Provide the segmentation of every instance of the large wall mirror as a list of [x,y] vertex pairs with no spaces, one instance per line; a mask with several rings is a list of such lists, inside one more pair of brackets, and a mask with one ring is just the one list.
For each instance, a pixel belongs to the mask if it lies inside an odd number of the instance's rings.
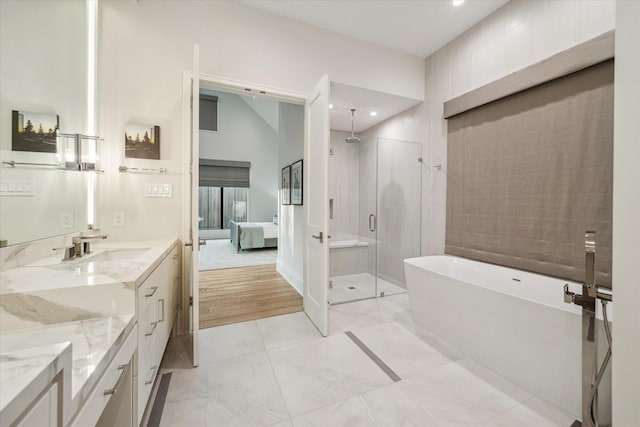
[[89,173],[64,170],[54,167],[60,160],[56,153],[56,125],[61,133],[82,133],[86,130],[87,104],[87,8],[85,1],[54,0],[50,1],[26,0],[1,0],[0,5],[0,158],[0,245],[5,246],[65,234],[86,229],[88,223],[87,190]]

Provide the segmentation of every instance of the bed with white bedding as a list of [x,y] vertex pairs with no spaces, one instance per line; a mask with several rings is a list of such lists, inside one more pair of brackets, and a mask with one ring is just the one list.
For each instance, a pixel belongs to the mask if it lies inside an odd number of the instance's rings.
[[248,249],[265,248],[277,247],[278,233],[278,225],[270,222],[238,222],[230,221],[230,233],[231,243],[237,251]]

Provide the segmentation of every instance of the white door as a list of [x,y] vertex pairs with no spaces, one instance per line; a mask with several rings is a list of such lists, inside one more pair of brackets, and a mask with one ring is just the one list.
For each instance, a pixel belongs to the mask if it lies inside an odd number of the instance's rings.
[[305,141],[304,194],[306,209],[305,225],[304,278],[304,311],[324,336],[328,335],[328,271],[329,250],[328,239],[328,167],[330,128],[329,119],[329,94],[330,86],[328,76],[324,74],[305,103]]
[[199,360],[199,257],[200,242],[198,233],[199,229],[199,199],[198,195],[199,181],[199,89],[200,85],[199,74],[199,45],[195,44],[194,49],[194,61],[191,82],[190,107],[190,166],[189,215],[190,221],[189,242],[191,250],[189,268],[189,282],[191,309],[192,358],[193,366],[198,366]]

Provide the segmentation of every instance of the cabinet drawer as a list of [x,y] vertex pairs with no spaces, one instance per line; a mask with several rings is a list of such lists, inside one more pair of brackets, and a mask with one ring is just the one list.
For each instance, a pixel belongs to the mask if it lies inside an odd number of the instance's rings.
[[80,427],[95,425],[116,389],[120,386],[120,382],[123,378],[129,364],[132,360],[132,356],[136,349],[137,325],[130,333],[113,360],[107,368],[93,390],[85,403],[79,410],[70,425]]
[[138,336],[138,351],[140,362],[140,371],[142,368],[142,362],[148,360],[158,358],[158,355],[155,354],[158,347],[157,343],[159,339],[161,325],[157,323],[154,325],[143,325],[139,324]]
[[137,415],[139,424],[144,414],[153,386],[159,371],[162,358],[176,314],[177,291],[175,291],[180,269],[180,260],[178,247],[174,247],[138,289],[138,322],[137,395]]
[[145,361],[140,357],[140,368],[138,378],[138,401],[137,399],[138,407],[137,413],[138,417],[137,423],[140,424],[143,416],[156,378],[160,367],[160,361],[152,360],[148,357]]
[[152,275],[138,288],[138,313],[144,313],[149,310],[150,307],[155,306],[162,283],[158,278],[159,274],[157,274],[159,269],[156,269]]

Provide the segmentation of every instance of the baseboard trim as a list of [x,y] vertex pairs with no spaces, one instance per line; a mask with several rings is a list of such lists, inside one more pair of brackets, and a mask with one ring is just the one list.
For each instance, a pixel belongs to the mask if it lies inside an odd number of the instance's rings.
[[299,276],[294,273],[288,268],[279,262],[276,265],[276,269],[279,274],[303,297],[303,279]]

